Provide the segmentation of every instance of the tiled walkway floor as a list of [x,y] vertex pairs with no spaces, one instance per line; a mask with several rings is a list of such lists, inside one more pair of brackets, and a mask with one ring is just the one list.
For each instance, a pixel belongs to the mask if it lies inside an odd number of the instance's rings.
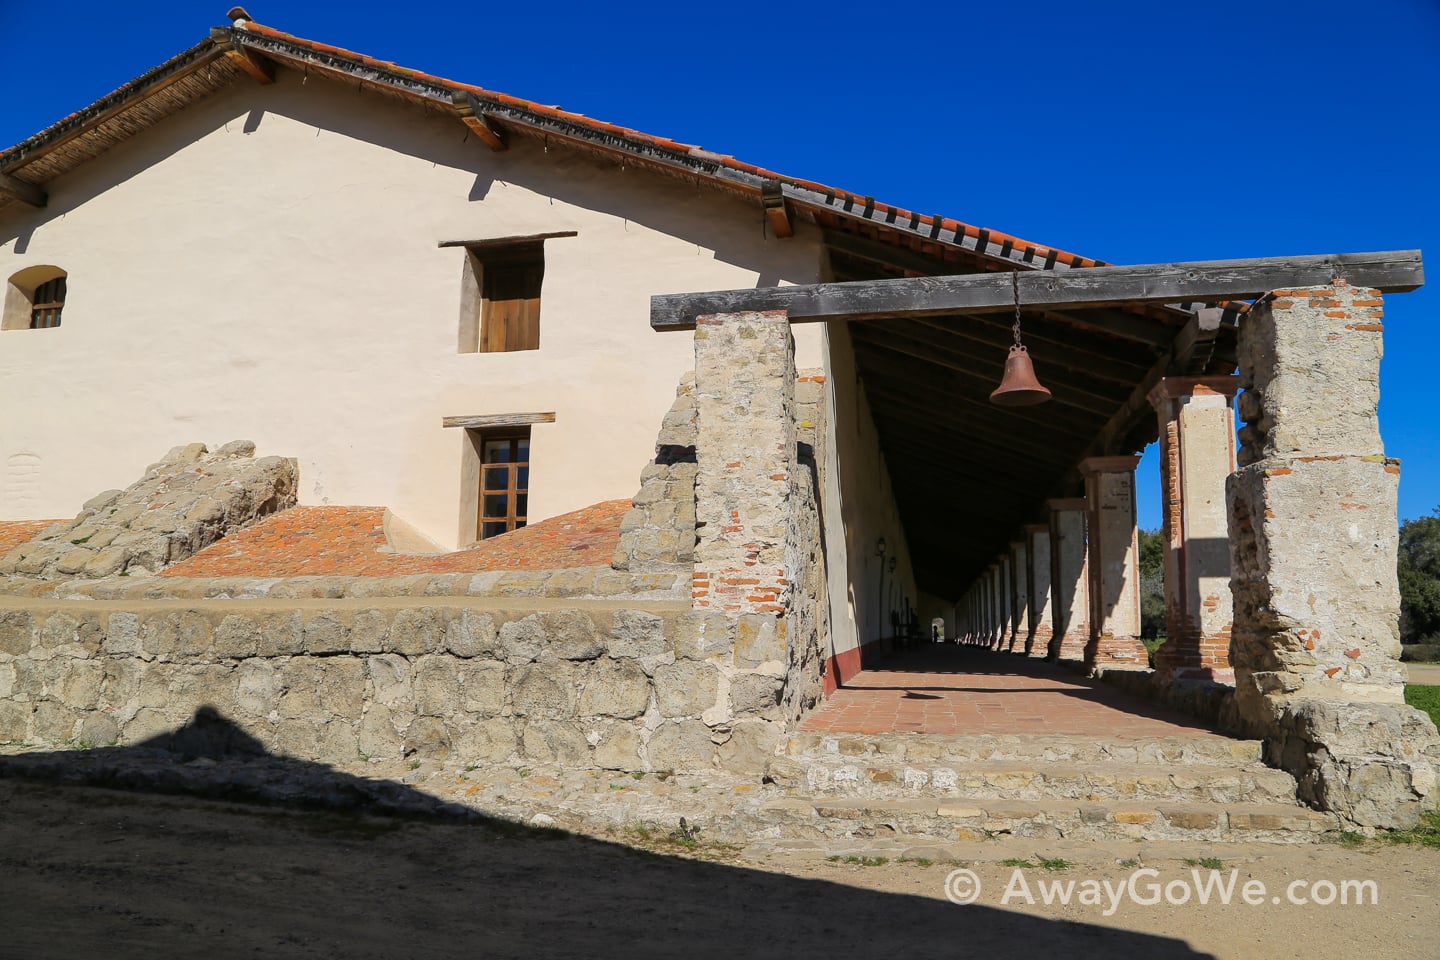
[[1152,737],[1209,733],[1209,729],[1190,717],[1161,709],[1057,665],[969,646],[930,645],[919,650],[895,656],[878,668],[861,671],[802,722],[802,730],[822,732],[879,733],[1103,735],[1117,737]]

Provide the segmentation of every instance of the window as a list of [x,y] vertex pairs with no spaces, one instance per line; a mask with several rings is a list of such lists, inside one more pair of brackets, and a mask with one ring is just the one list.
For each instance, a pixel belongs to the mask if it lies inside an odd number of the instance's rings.
[[55,328],[59,326],[67,292],[67,273],[60,268],[46,265],[27,268],[12,275],[6,287],[0,329],[7,330]]
[[458,347],[460,353],[507,352],[538,349],[541,291],[545,268],[544,245],[547,240],[576,237],[576,231],[556,232],[478,240],[446,240],[439,243],[440,248],[463,247],[466,253],[463,272]]
[[480,449],[480,507],[476,533],[476,540],[486,540],[525,526],[528,506],[529,453],[530,441],[529,428],[504,435],[484,433],[478,437]]
[[539,349],[540,302],[544,268],[543,244],[538,242],[507,245],[478,245],[467,250],[468,268],[467,286],[474,288],[467,311],[474,311],[468,324],[462,322],[462,337],[461,352],[503,352]]

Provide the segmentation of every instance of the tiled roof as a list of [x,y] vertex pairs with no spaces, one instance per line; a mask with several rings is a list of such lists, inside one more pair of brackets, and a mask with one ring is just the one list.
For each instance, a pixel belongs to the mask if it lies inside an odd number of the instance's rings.
[[325,576],[397,576],[430,573],[465,573],[491,570],[552,569],[609,565],[618,541],[620,521],[631,506],[630,501],[614,499],[542,521],[459,552],[431,555],[384,553],[387,543],[383,527],[384,507],[299,506],[277,513],[165,570],[161,576],[187,578]]
[[[717,187],[759,197],[767,189],[777,189],[784,201],[812,212],[883,227],[915,242],[961,249],[1002,267],[1083,267],[1104,263],[951,218],[902,209],[865,195],[782,174],[722,154],[470,84],[458,82],[240,19],[232,27],[215,29],[210,38],[0,154],[0,171],[39,185],[62,174],[187,104],[247,76],[221,54],[235,47],[294,68],[343,75],[396,95],[454,111],[454,94],[475,96],[487,117],[504,128],[563,141],[706,181]],[[178,91],[165,86],[176,78]]]

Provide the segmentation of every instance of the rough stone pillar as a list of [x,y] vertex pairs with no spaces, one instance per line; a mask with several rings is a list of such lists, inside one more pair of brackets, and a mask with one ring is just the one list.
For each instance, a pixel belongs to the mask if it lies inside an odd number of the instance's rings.
[[1149,395],[1159,419],[1165,567],[1166,641],[1157,651],[1154,664],[1161,675],[1176,680],[1201,679],[1234,682],[1228,658],[1233,607],[1229,585],[1230,563],[1225,484],[1235,465],[1235,434],[1232,401],[1240,383],[1237,376],[1165,377]]
[[1087,516],[1086,503],[1084,497],[1047,500],[1050,513],[1051,572],[1053,607],[1053,634],[1047,646],[1047,656],[1051,659],[1083,660],[1089,639],[1089,582],[1086,531]]
[[1028,555],[1026,542],[1022,540],[1010,543],[1011,590],[1010,595],[1011,617],[1011,638],[1008,649],[1014,652],[1016,643],[1020,643],[1023,653],[1029,634],[1029,589],[1027,572],[1028,564]]
[[1087,525],[1089,543],[1090,635],[1085,657],[1088,665],[1148,667],[1148,652],[1140,640],[1140,598],[1134,473],[1139,456],[1089,457],[1078,465],[1086,481],[1088,510]]
[[695,609],[717,609],[734,614],[760,613],[783,614],[790,587],[785,573],[786,529],[789,506],[790,474],[796,452],[793,409],[795,373],[793,344],[785,312],[752,312],[699,317],[694,334],[697,420],[696,543],[692,595]]
[[1228,484],[1234,615],[1231,650],[1239,718],[1250,731],[1265,736],[1270,760],[1298,777],[1302,799],[1363,826],[1404,827],[1415,823],[1421,809],[1435,805],[1440,741],[1430,717],[1403,704],[1404,669],[1398,661],[1397,502],[1399,464],[1385,457],[1377,420],[1383,303],[1378,292],[1338,282],[1324,287],[1276,291],[1242,318],[1239,343],[1241,378],[1239,467]]
[[1027,618],[1027,633],[1024,649],[1027,656],[1044,657],[1048,651],[1048,640],[1053,631],[1051,589],[1050,529],[1048,524],[1025,525],[1027,552],[1026,572],[1028,607]]

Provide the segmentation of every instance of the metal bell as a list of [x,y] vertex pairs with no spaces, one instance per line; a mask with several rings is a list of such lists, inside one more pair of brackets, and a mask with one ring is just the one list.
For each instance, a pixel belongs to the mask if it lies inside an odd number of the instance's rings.
[[1010,348],[1000,386],[990,394],[991,403],[1003,406],[1030,406],[1043,403],[1051,399],[1052,393],[1040,383],[1036,377],[1031,359],[1025,346],[1016,344]]

